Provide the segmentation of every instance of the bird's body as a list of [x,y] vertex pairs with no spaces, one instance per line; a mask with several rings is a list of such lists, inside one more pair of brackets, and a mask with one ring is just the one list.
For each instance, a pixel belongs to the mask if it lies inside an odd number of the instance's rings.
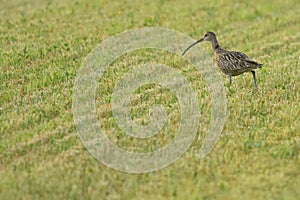
[[204,41],[210,41],[213,51],[214,51],[215,59],[217,65],[222,72],[228,76],[230,84],[231,86],[232,80],[232,76],[236,76],[246,72],[250,72],[253,74],[254,84],[255,88],[256,86],[256,82],[255,69],[263,67],[262,66],[262,64],[260,64],[252,60],[245,54],[240,52],[234,51],[227,51],[221,48],[217,40],[216,35],[212,32],[207,32],[204,37],[197,41],[193,44],[188,47],[184,52],[183,55],[193,46],[198,43]]

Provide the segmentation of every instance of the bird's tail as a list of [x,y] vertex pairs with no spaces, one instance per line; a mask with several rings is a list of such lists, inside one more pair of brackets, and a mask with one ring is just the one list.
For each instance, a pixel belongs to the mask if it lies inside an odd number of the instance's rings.
[[263,64],[258,63],[255,61],[248,59],[244,60],[246,61],[246,63],[250,64],[251,67],[255,69],[258,68],[262,68],[262,66]]

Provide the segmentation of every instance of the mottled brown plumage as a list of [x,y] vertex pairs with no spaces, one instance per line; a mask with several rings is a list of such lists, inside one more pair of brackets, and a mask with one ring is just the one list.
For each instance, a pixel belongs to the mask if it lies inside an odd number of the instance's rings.
[[236,76],[246,72],[251,72],[253,76],[254,82],[254,86],[257,87],[256,84],[256,77],[254,69],[261,68],[263,64],[260,64],[252,60],[245,54],[240,52],[223,50],[220,46],[217,40],[216,35],[212,32],[208,32],[204,35],[205,36],[191,45],[184,51],[182,55],[183,55],[193,46],[203,41],[208,41],[211,43],[213,51],[214,51],[216,63],[222,72],[228,76],[230,85],[231,85],[232,81],[232,76]]

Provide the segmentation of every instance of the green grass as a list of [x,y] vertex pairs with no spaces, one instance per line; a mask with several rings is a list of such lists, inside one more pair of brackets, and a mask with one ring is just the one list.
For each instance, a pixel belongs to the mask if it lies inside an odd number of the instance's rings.
[[[300,3],[296,1],[249,1],[245,2],[205,1],[129,1],[123,2],[99,1],[47,1],[11,0],[0,3],[0,138],[0,199],[298,199],[300,195],[300,126],[299,83],[300,51]],[[265,64],[263,69],[257,71],[259,90],[254,92],[251,74],[245,74],[234,78],[232,88],[226,91],[227,96],[228,116],[220,139],[212,152],[204,159],[198,159],[197,154],[201,145],[201,140],[196,140],[185,154],[173,164],[161,170],[146,174],[128,174],[108,168],[92,157],[87,151],[78,137],[72,116],[72,91],[76,74],[83,60],[102,40],[128,29],[153,26],[173,29],[198,39],[207,31],[212,30],[216,32],[220,43],[224,48],[243,51],[255,60]],[[166,107],[169,122],[164,131],[145,142],[125,136],[118,128],[112,117],[109,107],[111,92],[119,77],[133,65],[150,62],[153,58],[180,70],[191,82],[194,89],[198,90],[199,106],[202,116],[199,126],[198,137],[203,136],[208,127],[210,106],[209,97],[200,74],[180,57],[166,54],[165,52],[141,51],[121,57],[104,76],[99,82],[99,89],[96,94],[98,117],[103,119],[101,124],[113,142],[128,150],[142,152],[162,147],[171,140],[178,126],[178,102],[170,91],[155,85],[142,86],[132,97],[131,108],[132,117],[143,123],[147,123],[147,113],[151,104],[160,103]],[[202,43],[202,47],[211,53],[209,43]],[[228,80],[223,76],[225,85]]]

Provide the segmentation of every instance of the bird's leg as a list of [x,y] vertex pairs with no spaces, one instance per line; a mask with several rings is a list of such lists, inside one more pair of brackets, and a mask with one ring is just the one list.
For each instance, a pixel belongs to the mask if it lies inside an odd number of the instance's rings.
[[230,75],[228,75],[229,83],[230,87],[232,84],[232,76]]
[[251,72],[253,76],[254,82],[254,86],[257,90],[256,78],[255,71],[252,70]]

